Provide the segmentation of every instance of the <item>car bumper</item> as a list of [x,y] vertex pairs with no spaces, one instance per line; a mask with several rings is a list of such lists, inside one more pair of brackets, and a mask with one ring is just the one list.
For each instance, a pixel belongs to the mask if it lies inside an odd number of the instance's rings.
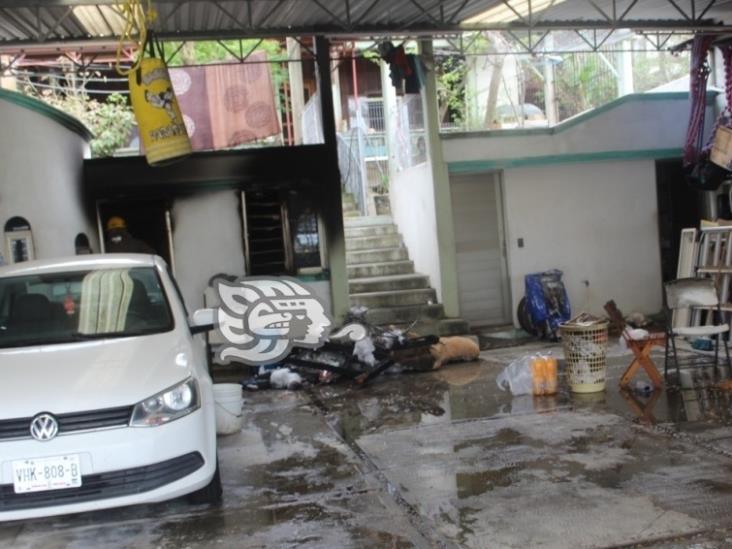
[[[6,521],[73,513],[168,500],[194,491],[207,485],[213,477],[216,467],[216,440],[213,406],[206,406],[187,416],[166,425],[147,428],[122,428],[60,436],[49,442],[26,440],[0,442],[0,521]],[[11,463],[16,460],[33,459],[74,454],[80,455],[83,487],[19,495],[14,494]]]

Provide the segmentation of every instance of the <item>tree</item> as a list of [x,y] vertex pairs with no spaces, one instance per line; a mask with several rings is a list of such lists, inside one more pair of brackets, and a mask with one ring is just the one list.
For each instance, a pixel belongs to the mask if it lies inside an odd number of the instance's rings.
[[135,124],[135,118],[125,96],[117,93],[109,95],[104,103],[90,98],[86,94],[74,95],[70,94],[66,95],[48,91],[41,94],[35,94],[37,98],[58,109],[77,118],[89,128],[93,135],[90,145],[93,157],[105,157],[110,156],[128,142],[132,128]]
[[563,56],[562,62],[557,65],[555,72],[555,87],[560,119],[565,119],[574,115],[607,103],[616,98],[618,93],[617,88],[616,77],[611,70],[601,59],[602,52],[595,52],[591,53],[574,53]]

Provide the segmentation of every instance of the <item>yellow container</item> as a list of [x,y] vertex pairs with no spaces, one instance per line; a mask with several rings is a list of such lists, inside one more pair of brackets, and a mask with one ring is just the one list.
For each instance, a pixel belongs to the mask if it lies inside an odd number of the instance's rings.
[[149,165],[156,165],[169,162],[189,155],[192,151],[191,145],[180,109],[172,86],[167,68],[162,59],[149,57],[142,60],[139,68],[129,73],[129,85],[132,105]]
[[546,360],[542,357],[536,357],[531,361],[532,378],[533,396],[539,396],[545,393]]
[[546,361],[545,376],[545,394],[550,395],[556,394],[558,387],[558,366],[557,359],[553,357],[548,357],[544,360]]

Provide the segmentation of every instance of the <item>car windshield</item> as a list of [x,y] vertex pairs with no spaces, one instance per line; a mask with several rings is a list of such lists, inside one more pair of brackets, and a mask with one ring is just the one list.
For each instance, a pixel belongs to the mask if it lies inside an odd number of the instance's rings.
[[155,269],[151,267],[140,268],[118,268],[31,275],[5,278],[0,278],[0,348],[81,341],[98,338],[121,337],[164,332],[174,328],[168,302]]

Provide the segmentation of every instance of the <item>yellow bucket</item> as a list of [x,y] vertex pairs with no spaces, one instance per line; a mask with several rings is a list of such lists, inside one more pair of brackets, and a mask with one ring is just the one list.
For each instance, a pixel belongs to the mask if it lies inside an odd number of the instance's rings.
[[142,60],[138,69],[129,73],[129,85],[132,105],[149,165],[157,165],[187,156],[192,152],[191,144],[179,106],[172,86],[167,68],[163,60],[155,57],[147,57]]

